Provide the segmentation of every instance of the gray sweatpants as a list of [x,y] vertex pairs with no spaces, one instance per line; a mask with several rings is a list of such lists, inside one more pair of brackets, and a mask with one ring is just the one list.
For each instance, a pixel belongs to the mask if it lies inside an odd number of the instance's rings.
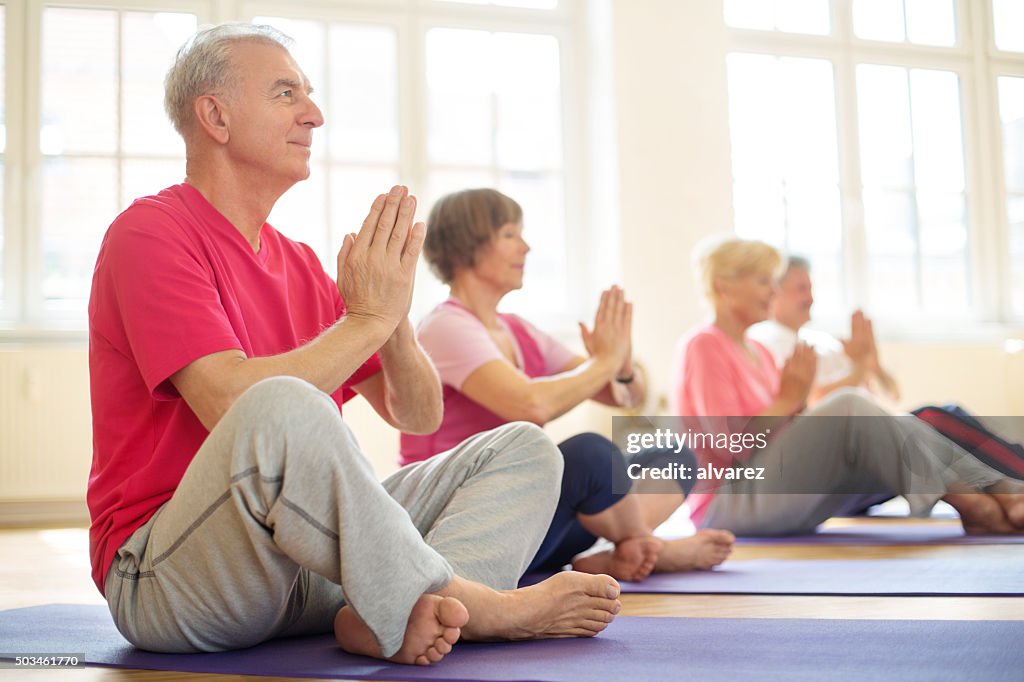
[[121,546],[106,579],[105,593],[115,623],[124,636],[139,648],[170,652],[215,651],[246,647],[274,637],[331,631],[336,612],[346,601],[372,629],[385,656],[393,655],[401,645],[410,610],[420,595],[443,588],[454,574],[500,589],[513,589],[545,536],[559,493],[562,459],[555,445],[533,424],[515,423],[475,436],[449,452],[399,471],[381,485],[330,397],[300,379],[281,377],[261,381],[240,397],[210,434],[194,458],[172,498]]
[[[731,481],[727,491],[716,494],[701,521],[701,527],[727,529],[739,535],[762,536],[807,533],[842,509],[871,504],[887,496],[905,495],[914,514],[925,514],[956,482],[979,490],[1005,478],[941,435],[925,423],[909,415],[893,416],[857,390],[842,390],[799,417],[763,449],[755,452],[744,466],[764,467],[770,479],[773,472],[787,472],[774,480],[786,482],[784,486],[752,480]],[[771,491],[773,487],[806,491],[800,493]]]

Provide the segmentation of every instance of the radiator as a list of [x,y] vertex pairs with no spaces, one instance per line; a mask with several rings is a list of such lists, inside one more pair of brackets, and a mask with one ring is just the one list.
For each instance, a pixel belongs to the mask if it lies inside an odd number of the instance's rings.
[[41,348],[26,350],[0,350],[0,503],[52,502],[84,501],[91,456],[91,434],[89,402],[87,352],[83,349]]

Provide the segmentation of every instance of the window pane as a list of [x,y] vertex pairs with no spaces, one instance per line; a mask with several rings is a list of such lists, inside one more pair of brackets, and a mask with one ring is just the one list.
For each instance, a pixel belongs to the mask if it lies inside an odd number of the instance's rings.
[[397,162],[399,157],[397,38],[392,28],[374,26],[332,25],[330,29],[330,120],[328,130],[332,158],[363,162]]
[[954,73],[943,71],[914,69],[910,72],[914,157],[914,169],[917,187],[960,191],[964,190],[964,165],[961,135],[959,81]]
[[869,256],[867,273],[868,293],[871,309],[891,313],[905,313],[919,306],[916,272],[916,207],[913,193],[866,187],[864,193],[864,210],[867,245]]
[[[374,199],[378,194],[387,193],[392,186],[399,182],[396,168],[366,167],[338,167],[331,168],[330,189],[330,235],[328,272],[333,272],[336,266],[336,255],[346,234],[358,232],[367,214]],[[430,207],[425,198],[418,191],[413,191],[418,200],[417,215],[419,220],[423,220]]]
[[558,41],[552,36],[499,33],[494,35],[496,115],[497,126],[496,135],[497,164],[506,168],[538,170],[560,168],[562,161],[560,83]]
[[42,113],[40,147],[43,154],[58,154],[72,152],[97,152],[111,154],[116,151],[117,109],[117,13],[110,11],[45,8],[42,19]]
[[117,210],[124,210],[137,198],[155,194],[166,187],[183,182],[185,174],[184,159],[130,159],[123,162],[121,177],[121,204]]
[[909,92],[906,69],[886,66],[860,65],[857,70],[858,104],[862,176],[865,185],[909,187],[913,185],[913,139],[911,128]]
[[858,37],[871,40],[890,41],[900,42],[905,41],[906,33],[902,0],[854,0],[853,9],[854,31]]
[[493,143],[494,109],[492,86],[494,75],[491,34],[480,31],[448,29],[433,29],[427,32],[428,140],[428,156],[432,162],[489,165],[494,161]]
[[122,124],[122,148],[125,153],[184,155],[184,142],[170,124],[163,107],[163,77],[173,62],[177,50],[196,29],[197,23],[195,15],[169,13],[127,12],[123,15],[122,32],[123,47],[121,60],[123,111]]
[[560,168],[562,163],[560,73],[558,41],[549,35],[497,33],[451,29],[431,29],[427,36],[428,130],[428,154],[433,163],[480,166],[495,165],[526,170],[546,170]]
[[823,35],[831,32],[829,0],[725,0],[724,5],[725,23],[731,27],[761,30],[778,30],[787,32]]
[[1019,0],[993,0],[993,13],[996,45],[999,49],[1009,51],[1024,51],[1024,4]]
[[[5,62],[6,50],[5,40],[6,36],[5,7],[0,4],[0,154],[4,154],[6,147],[6,66]],[[0,226],[2,226],[2,217],[3,213],[2,208],[2,185],[0,185]],[[0,244],[2,244],[3,232],[0,228]],[[2,277],[0,277],[0,286],[2,286]],[[2,264],[2,257],[0,257],[0,264]]]
[[91,277],[102,235],[117,213],[117,169],[115,160],[52,158],[43,162],[43,196],[55,198],[42,203],[42,291],[48,310],[82,315],[90,290]]
[[1018,317],[1024,317],[1024,193],[1019,193],[1008,196],[1008,211],[1010,234],[1009,246],[1010,250],[1012,292],[1011,290],[1011,308],[1014,315]]
[[[814,59],[789,58],[733,53],[727,60],[734,184],[734,212],[736,232],[746,238],[762,239],[783,249],[827,264],[828,276],[840,281],[837,267],[842,239],[842,231],[838,184],[838,165],[833,72],[831,62]],[[842,298],[838,290],[831,295]]]
[[[327,207],[325,202],[327,178],[326,167],[321,163],[313,163],[309,178],[294,185],[277,201],[268,219],[270,224],[288,238],[307,244],[316,252],[322,263],[328,263],[327,244]],[[336,269],[336,261],[331,270]]]
[[561,175],[547,174],[509,173],[500,179],[497,189],[516,200],[523,209],[524,237],[532,248],[526,259],[524,288],[507,296],[508,308],[532,314],[536,312],[555,314],[569,309],[568,270],[564,208],[565,190]]
[[1008,189],[1017,192],[1024,192],[1024,78],[1016,77],[999,77],[998,82],[999,104],[1002,127],[1002,145],[1004,165],[1004,173]]
[[733,187],[733,197],[735,229],[738,236],[747,239],[759,239],[778,246],[784,245],[786,241],[786,214],[784,200],[783,185],[757,181],[751,182],[736,180]]
[[824,35],[830,33],[829,0],[776,0],[776,26],[779,30],[789,32]]
[[957,26],[954,4],[956,0],[905,0],[906,4],[907,37],[910,42],[923,45],[952,46],[956,44],[957,34]]
[[463,169],[435,168],[431,172],[428,178],[428,186],[426,194],[421,199],[426,199],[426,204],[428,208],[441,197],[447,194],[465,189],[488,187],[497,187],[498,179],[494,170],[489,168],[467,168]]
[[924,307],[928,312],[941,313],[967,312],[969,300],[969,287],[967,263],[968,248],[964,196],[958,193],[919,192],[917,198],[922,260],[922,290]]
[[1004,172],[1008,197],[1009,246],[1012,284],[1011,303],[1013,314],[1019,317],[1024,315],[1024,77],[1000,77],[998,81],[999,101],[1002,126],[1002,141]]

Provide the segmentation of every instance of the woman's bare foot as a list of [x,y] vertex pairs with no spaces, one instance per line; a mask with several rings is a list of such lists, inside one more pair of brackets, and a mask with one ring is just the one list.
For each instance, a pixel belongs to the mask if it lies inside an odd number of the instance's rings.
[[699,531],[693,536],[671,540],[667,542],[655,565],[655,572],[679,572],[697,570],[707,570],[724,562],[732,551],[735,537],[731,532],[723,530],[706,529]]
[[995,496],[984,493],[950,493],[943,498],[959,512],[964,529],[967,534],[1008,534],[1022,532],[1007,517],[1006,511]]
[[1000,505],[1010,523],[1019,531],[1024,531],[1024,482],[1009,479],[1005,479],[991,486],[986,490]]
[[515,640],[578,637],[592,637],[603,631],[622,607],[618,599],[620,587],[612,577],[568,571],[561,572],[538,584],[514,590],[500,592],[457,576],[442,590],[442,594],[454,597],[467,606],[470,616],[469,623],[461,630],[465,639],[478,641]]
[[662,540],[649,535],[649,537],[629,538],[616,543],[614,549],[576,558],[572,564],[574,570],[591,574],[607,574],[619,580],[640,581],[647,577],[655,567],[655,563],[665,544]]
[[[392,662],[407,664],[427,665],[440,661],[458,640],[462,629],[469,620],[469,614],[465,606],[457,599],[424,593],[414,605],[409,617],[402,646],[395,655],[386,659]],[[346,652],[383,659],[376,638],[365,623],[350,606],[345,606],[335,615],[334,628],[336,639]]]

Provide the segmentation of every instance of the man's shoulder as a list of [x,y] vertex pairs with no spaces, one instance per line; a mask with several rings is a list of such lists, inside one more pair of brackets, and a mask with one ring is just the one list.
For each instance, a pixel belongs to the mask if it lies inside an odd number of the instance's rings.
[[183,185],[177,185],[165,189],[157,194],[137,198],[115,218],[110,227],[110,234],[115,235],[123,233],[165,233],[168,225],[173,224],[185,227],[194,225],[198,222],[190,208],[188,195],[182,189]]

